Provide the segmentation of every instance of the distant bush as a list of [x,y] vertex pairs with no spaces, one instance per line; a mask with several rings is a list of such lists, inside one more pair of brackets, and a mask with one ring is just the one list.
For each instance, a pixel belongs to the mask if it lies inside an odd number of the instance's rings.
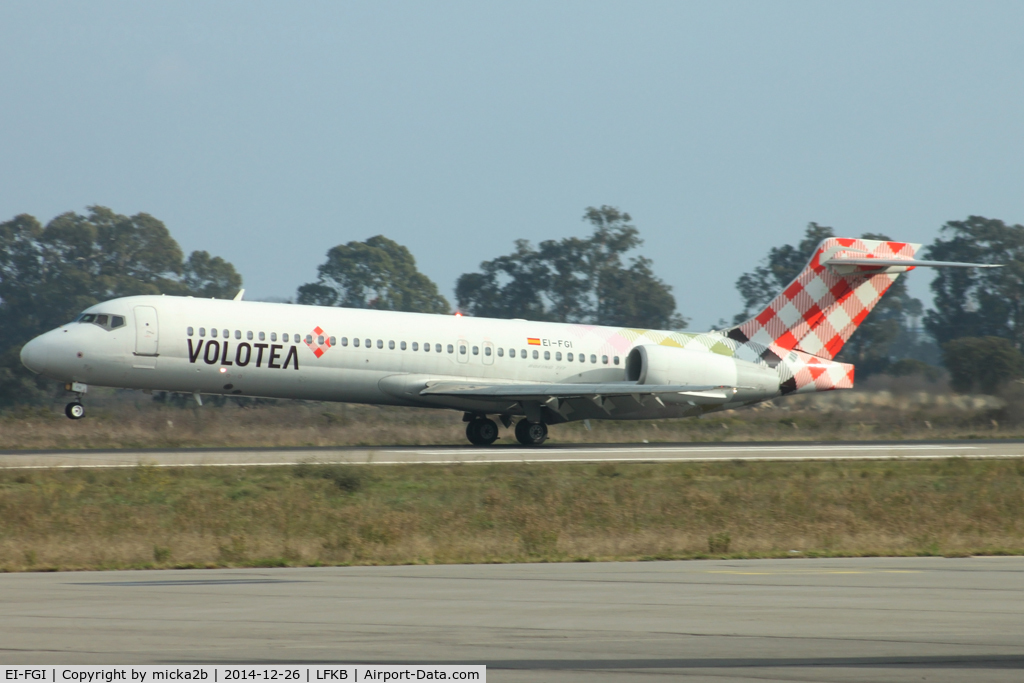
[[1011,381],[1024,377],[1024,356],[1006,338],[990,337],[966,337],[953,340],[943,345],[943,362],[950,374],[950,385],[956,391],[962,393],[978,392],[992,394]]
[[725,531],[708,535],[708,552],[713,555],[725,554],[729,552],[731,543],[731,535]]
[[939,380],[941,376],[940,369],[916,359],[905,358],[892,363],[885,369],[885,374],[895,377],[905,377],[918,376],[923,377],[929,381],[934,382]]

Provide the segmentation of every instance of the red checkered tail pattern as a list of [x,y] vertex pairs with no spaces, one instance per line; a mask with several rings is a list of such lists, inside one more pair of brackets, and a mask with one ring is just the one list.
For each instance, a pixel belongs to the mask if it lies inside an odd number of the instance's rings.
[[[804,270],[756,316],[725,332],[729,337],[742,343],[751,342],[772,349],[780,356],[789,351],[801,351],[820,358],[832,360],[900,274],[926,262],[913,261],[920,244],[841,238],[829,238],[820,243]],[[907,266],[900,265],[899,261],[909,261]]]

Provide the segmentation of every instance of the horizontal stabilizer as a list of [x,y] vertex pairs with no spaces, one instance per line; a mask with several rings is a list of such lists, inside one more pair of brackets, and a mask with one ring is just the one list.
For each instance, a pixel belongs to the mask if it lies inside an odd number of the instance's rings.
[[934,261],[910,259],[853,258],[834,258],[823,261],[824,265],[835,266],[847,265],[851,266],[884,267],[899,266],[903,267],[978,268],[993,268],[1002,267],[1002,264],[983,264],[960,262]]

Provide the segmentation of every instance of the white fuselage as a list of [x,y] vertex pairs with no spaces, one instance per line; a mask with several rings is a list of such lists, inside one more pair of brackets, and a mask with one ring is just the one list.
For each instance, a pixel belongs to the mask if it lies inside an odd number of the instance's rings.
[[[210,394],[435,407],[490,413],[521,414],[514,404],[465,398],[420,396],[417,390],[425,381],[452,380],[509,383],[594,384],[626,381],[625,360],[633,346],[652,342],[639,331],[584,325],[508,320],[169,296],[140,296],[112,300],[89,308],[84,314],[124,317],[124,324],[114,327],[75,321],[38,337],[25,345],[21,358],[30,369],[63,382],[124,388]],[[693,405],[665,405],[657,400],[615,416],[624,418],[685,416],[702,412]],[[757,393],[748,392],[720,408],[752,403],[779,394],[775,372],[761,368],[768,381]],[[723,358],[707,350],[707,361],[725,362]],[[735,369],[729,383],[737,384]]]

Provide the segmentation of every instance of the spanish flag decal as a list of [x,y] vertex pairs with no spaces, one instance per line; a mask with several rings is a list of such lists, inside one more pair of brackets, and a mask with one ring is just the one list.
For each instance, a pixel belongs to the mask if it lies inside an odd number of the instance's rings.
[[540,339],[538,338],[529,338],[527,339],[528,345],[540,345]]

